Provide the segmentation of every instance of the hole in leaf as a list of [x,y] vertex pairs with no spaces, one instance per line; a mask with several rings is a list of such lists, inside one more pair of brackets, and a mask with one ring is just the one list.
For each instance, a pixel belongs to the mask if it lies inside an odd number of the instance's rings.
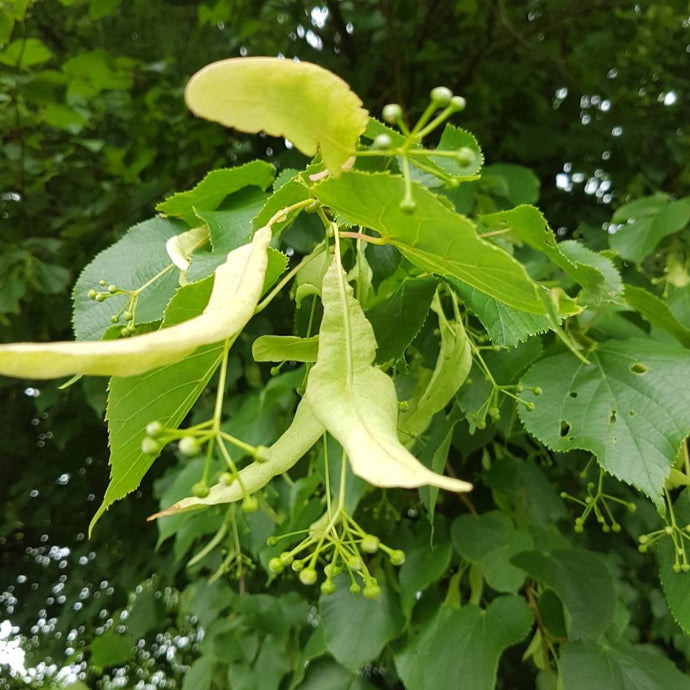
[[636,411],[634,410],[630,410],[628,413],[628,414],[630,417],[634,417],[636,415]]
[[617,421],[617,414],[616,410],[612,410],[610,414],[609,421],[609,423],[613,424],[614,423]]
[[632,373],[639,375],[645,374],[648,370],[648,368],[643,364],[639,362],[637,362],[632,365],[630,369]]
[[578,394],[577,392],[573,391],[569,393],[569,396],[572,398],[577,398]]
[[569,433],[571,429],[571,425],[566,421],[562,420],[560,426],[560,436],[562,437],[566,437]]

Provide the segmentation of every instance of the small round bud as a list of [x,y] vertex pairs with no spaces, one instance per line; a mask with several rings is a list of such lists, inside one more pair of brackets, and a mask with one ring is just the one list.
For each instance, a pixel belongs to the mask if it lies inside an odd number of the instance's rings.
[[230,486],[233,482],[235,478],[231,472],[225,471],[220,474],[219,478],[219,482],[225,486]]
[[279,557],[274,557],[269,560],[268,567],[270,573],[277,574],[283,572],[285,566]]
[[611,524],[611,529],[614,533],[618,533],[621,532],[621,528],[622,529],[620,524],[616,522],[615,522]]
[[644,534],[642,536],[641,534],[638,540],[640,544],[645,544],[649,542],[649,536]]
[[349,589],[350,593],[355,594],[359,594],[360,590],[361,592],[361,586],[357,583],[355,582],[350,585]]
[[674,573],[678,573],[682,572],[682,567],[680,563],[677,562],[673,564],[672,569]]
[[583,524],[579,523],[576,523],[574,527],[574,531],[577,533],[582,533],[584,532],[584,528]]
[[401,566],[405,561],[406,557],[404,551],[399,549],[395,549],[390,554],[390,559],[391,563],[395,566]]
[[361,558],[357,556],[350,556],[347,561],[347,566],[349,570],[356,571],[360,571],[363,567],[363,562]]
[[602,525],[602,531],[605,533],[609,533],[610,531],[610,527],[608,524],[604,523]]
[[336,591],[336,587],[333,581],[328,579],[321,584],[320,589],[321,593],[325,595],[331,595]]
[[267,546],[271,547],[276,545],[278,541],[276,537],[272,536],[267,538],[266,542]]
[[540,387],[536,387],[532,388],[532,391],[535,396],[540,396],[543,392],[542,388]]
[[309,586],[314,584],[317,580],[317,571],[313,568],[307,567],[300,571],[299,578],[302,584]]
[[129,321],[133,319],[133,313],[129,311],[124,311],[126,312],[123,312],[122,316],[125,321]]
[[363,596],[368,599],[374,599],[379,597],[381,593],[381,589],[377,582],[374,580],[365,585],[363,592]]
[[110,321],[112,322],[110,323],[117,324],[119,321],[119,316],[117,315],[112,315]]
[[391,137],[387,134],[381,134],[376,136],[373,142],[373,148],[383,150],[388,150],[392,148],[393,143]]
[[104,280],[99,280],[98,284],[101,286],[106,286],[107,284],[108,283]]
[[585,499],[585,503],[588,504],[592,504],[594,499],[593,498],[592,496],[587,496]]
[[402,109],[400,105],[396,104],[387,104],[383,109],[382,114],[383,120],[391,124],[395,123],[402,118]]
[[628,512],[632,513],[636,512],[636,504],[629,502],[626,507],[627,507]]
[[280,373],[281,369],[281,366],[274,366],[270,368],[270,375],[272,376],[276,376]]
[[155,420],[147,424],[145,430],[148,437],[154,438],[160,435],[163,431],[163,427],[160,421]]
[[101,292],[97,293],[96,294],[94,298],[96,302],[103,302],[106,298],[106,294],[104,293],[99,293]]
[[646,544],[640,544],[638,547],[638,551],[641,553],[646,553],[648,548]]
[[683,563],[681,567],[682,572],[689,572],[690,570],[690,564],[686,563]]
[[439,107],[446,107],[451,101],[453,94],[451,90],[447,88],[442,86],[438,86],[433,89],[430,93],[430,98],[433,104]]
[[563,499],[567,499],[568,497],[568,496],[567,492],[563,491],[560,493],[560,497]]
[[200,450],[200,446],[198,441],[195,437],[191,436],[186,436],[181,438],[178,444],[178,449],[180,453],[188,457],[192,457],[198,455]]
[[409,402],[407,401],[400,401],[398,404],[398,408],[400,412],[407,412],[409,409]]
[[402,212],[406,214],[412,214],[416,208],[416,204],[414,200],[410,199],[404,199],[400,202],[399,206]]
[[486,423],[484,419],[482,419],[478,421],[476,425],[477,429],[482,430],[486,428]]
[[88,291],[87,295],[89,299],[95,300],[97,296],[98,293],[93,289],[92,289]]
[[161,449],[160,445],[155,439],[148,437],[142,438],[141,446],[141,450],[144,454],[149,455],[154,455],[158,454]]
[[467,147],[461,147],[456,153],[456,159],[459,164],[463,167],[468,167],[472,165],[476,162],[476,156],[474,152],[471,148]]
[[533,411],[535,408],[535,404],[532,402],[527,402],[526,405],[526,409],[530,411]]
[[291,554],[291,553],[286,551],[279,554],[279,557],[282,563],[286,566],[288,566],[292,564],[294,560],[294,558]]
[[466,101],[463,97],[459,96],[453,96],[450,100],[449,104],[455,112],[459,112],[465,109],[466,105]]
[[291,563],[291,567],[294,572],[300,572],[304,567],[304,562],[301,560],[295,560]]
[[372,554],[377,552],[379,548],[380,542],[379,538],[374,535],[368,534],[363,537],[363,538],[360,544],[360,550],[366,553]]
[[667,535],[671,535],[673,532],[673,527],[670,525],[666,525],[664,528],[664,533]]
[[494,407],[489,408],[488,412],[489,416],[490,416],[495,419],[499,418],[500,414],[499,408],[494,406]]
[[199,481],[193,485],[192,490],[193,494],[198,498],[204,498],[208,496],[210,492],[209,488],[205,481]]
[[117,292],[117,287],[114,285],[112,284],[108,286],[108,292],[111,294],[113,294]]
[[256,511],[259,506],[258,502],[256,498],[252,496],[246,496],[243,500],[241,506],[242,511],[246,513],[252,513]]
[[328,578],[333,577],[339,573],[337,573],[338,569],[337,566],[332,563],[328,563],[328,564],[324,566],[324,573]]

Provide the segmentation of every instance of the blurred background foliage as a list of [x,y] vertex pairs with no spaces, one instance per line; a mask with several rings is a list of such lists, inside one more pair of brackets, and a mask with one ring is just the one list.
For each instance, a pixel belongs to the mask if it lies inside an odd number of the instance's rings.
[[[399,102],[414,115],[433,85],[445,84],[469,101],[461,123],[478,137],[489,163],[512,163],[530,167],[540,182],[539,205],[561,236],[585,236],[593,249],[605,246],[606,224],[620,204],[651,193],[686,194],[690,180],[689,82],[690,8],[685,0],[628,1],[614,0],[331,0],[326,2],[227,0],[206,3],[172,0],[0,0],[0,341],[70,338],[70,290],[85,263],[134,224],[152,215],[154,205],[169,193],[191,187],[210,169],[264,156],[283,169],[300,160],[280,139],[242,137],[194,118],[184,107],[182,93],[187,78],[207,62],[234,55],[277,55],[316,62],[345,78],[374,115],[388,102]],[[274,583],[264,595],[265,577],[249,575],[245,604],[237,604],[232,581],[210,590],[201,569],[185,569],[183,555],[199,535],[217,527],[198,523],[174,547],[144,518],[158,507],[156,496],[172,495],[180,468],[172,454],[160,459],[138,493],[110,509],[89,541],[86,528],[103,495],[108,476],[104,412],[105,382],[89,379],[62,391],[54,384],[1,379],[0,428],[0,619],[8,620],[0,634],[21,642],[33,680],[0,668],[0,688],[45,687],[79,678],[88,687],[178,688],[191,663],[185,688],[212,687],[215,668],[199,656],[200,629],[211,625],[231,606],[237,614],[221,632],[228,644],[260,645],[267,657],[228,658],[227,662],[247,666],[247,687],[274,687],[299,658],[308,633],[298,625],[314,606],[294,583]],[[688,644],[667,613],[651,564],[633,556],[620,559],[647,583],[648,594],[627,593],[639,640],[661,644],[674,661],[687,669]],[[255,410],[260,376],[245,347],[239,348],[234,385],[240,402]],[[312,677],[336,679],[315,687],[360,687],[344,669],[321,659],[312,669]],[[380,668],[372,665],[361,687],[396,687]],[[271,419],[279,417],[285,402],[277,395],[259,403]],[[527,198],[537,193],[537,185],[528,178]],[[533,687],[533,677],[510,686]]]

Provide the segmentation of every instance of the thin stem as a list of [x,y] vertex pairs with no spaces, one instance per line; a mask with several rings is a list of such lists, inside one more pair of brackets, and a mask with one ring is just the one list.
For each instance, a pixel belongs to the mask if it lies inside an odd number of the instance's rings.
[[347,380],[348,388],[352,387],[354,356],[352,350],[351,334],[350,315],[347,303],[345,282],[343,276],[343,270],[341,262],[340,249],[340,240],[336,225],[336,232],[334,232],[335,254],[338,265],[338,278],[339,290],[343,315],[345,338],[345,352]]
[[369,243],[379,245],[385,245],[386,241],[382,238],[368,235],[352,231],[340,231],[339,234],[341,238],[352,238],[368,242]]
[[302,268],[308,264],[318,256],[325,250],[325,244],[322,247],[318,248],[304,258],[281,279],[281,280],[257,306],[254,312],[256,314],[264,310],[270,303],[294,277]]

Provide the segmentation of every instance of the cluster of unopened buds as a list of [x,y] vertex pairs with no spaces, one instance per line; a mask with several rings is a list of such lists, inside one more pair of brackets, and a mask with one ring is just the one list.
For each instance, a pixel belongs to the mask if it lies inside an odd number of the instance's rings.
[[[382,110],[382,119],[388,124],[396,126],[403,137],[396,134],[395,138],[387,133],[381,133],[374,137],[372,149],[358,153],[358,155],[382,155],[399,158],[401,170],[405,183],[404,196],[399,205],[401,210],[406,213],[413,213],[416,207],[412,194],[410,164],[421,170],[437,177],[449,187],[457,187],[465,173],[463,169],[469,170],[477,161],[477,152],[468,146],[462,146],[455,150],[429,149],[422,148],[422,140],[454,114],[463,111],[467,105],[465,99],[452,93],[447,87],[439,86],[431,90],[429,104],[413,127],[407,127],[402,107],[396,103],[387,104]],[[432,162],[435,157],[454,161],[460,168],[451,173]]]
[[[144,454],[152,456],[158,455],[165,445],[177,442],[177,449],[180,454],[187,457],[196,457],[206,453],[207,461],[203,477],[192,486],[192,492],[196,498],[206,498],[210,491],[208,480],[211,456],[215,447],[226,464],[227,469],[218,475],[218,482],[227,486],[240,479],[236,466],[224,443],[230,443],[240,448],[258,462],[265,462],[268,458],[268,449],[264,446],[252,446],[221,430],[213,429],[213,419],[205,422],[186,429],[167,429],[158,421],[152,421],[145,428],[146,433],[141,443],[141,450]],[[255,512],[259,506],[257,498],[245,491],[242,486],[244,496],[241,505],[242,510],[247,513]]]
[[[389,548],[374,535],[367,533],[342,509],[332,517],[327,513],[307,530],[307,535],[296,547],[285,551],[270,560],[268,566],[271,573],[278,575],[288,568],[297,573],[301,582],[305,585],[314,585],[319,579],[319,567],[324,575],[319,588],[323,594],[333,594],[337,588],[334,578],[343,573],[348,573],[350,581],[349,591],[355,594],[361,593],[367,598],[375,598],[380,595],[381,589],[376,579],[371,573],[365,561],[365,557],[380,552],[385,553],[393,566],[401,566],[406,559],[403,550]],[[274,545],[282,538],[288,538],[296,534],[292,533],[278,537],[271,537],[268,541],[268,545]]]
[[628,512],[634,513],[637,505],[603,491],[603,484],[604,472],[600,471],[598,483],[591,482],[587,483],[587,496],[583,499],[571,495],[566,492],[561,492],[561,498],[580,504],[584,509],[580,516],[575,519],[574,530],[578,533],[583,533],[585,524],[592,513],[604,532],[612,532],[617,533],[621,531],[621,526],[612,513],[609,503],[617,504],[625,507]]
[[124,322],[121,332],[121,336],[129,336],[134,334],[136,330],[135,325],[135,316],[137,296],[137,292],[122,289],[113,284],[109,284],[104,280],[100,280],[99,285],[104,290],[97,290],[93,289],[89,290],[87,294],[88,298],[98,302],[103,302],[107,299],[120,295],[124,295],[128,298],[124,307],[117,313],[111,317],[111,322],[115,325]]

